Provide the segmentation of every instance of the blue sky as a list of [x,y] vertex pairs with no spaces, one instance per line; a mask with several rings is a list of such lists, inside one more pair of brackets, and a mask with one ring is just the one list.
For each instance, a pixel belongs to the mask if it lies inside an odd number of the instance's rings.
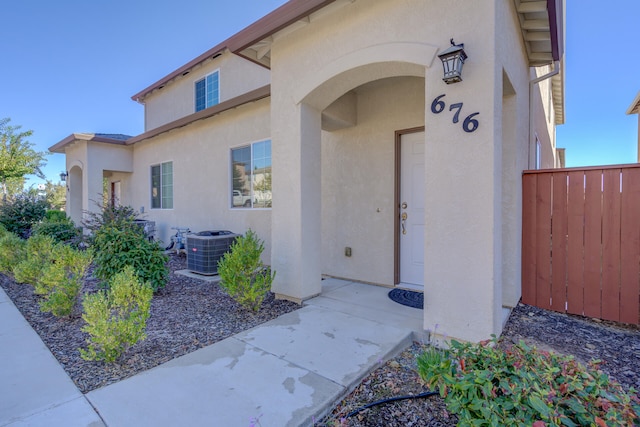
[[[0,117],[10,117],[13,124],[35,132],[29,141],[42,151],[74,132],[122,133],[134,135],[143,132],[143,107],[129,98],[133,95],[284,3],[286,0],[183,0],[177,8],[175,1],[152,0],[20,0],[3,4],[0,31]],[[567,0],[566,89],[566,124],[557,127],[558,146],[567,148],[567,166],[576,166],[635,162],[637,149],[637,116],[628,116],[624,113],[640,89],[640,57],[635,43],[640,4],[637,0]],[[60,171],[64,170],[64,155],[48,156],[48,163],[44,171],[48,178],[57,181]]]

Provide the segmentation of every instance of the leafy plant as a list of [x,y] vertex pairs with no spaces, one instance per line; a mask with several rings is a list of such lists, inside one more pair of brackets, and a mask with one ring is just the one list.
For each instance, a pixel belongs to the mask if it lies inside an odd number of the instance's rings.
[[87,349],[80,349],[81,357],[86,360],[103,360],[107,362],[116,361],[128,348],[146,337],[146,321],[149,317],[150,307],[153,291],[149,285],[140,281],[132,267],[128,266],[121,272],[115,275],[110,282],[108,290],[89,295],[85,299],[83,303],[83,318],[86,323],[82,330],[90,335]]
[[630,426],[639,421],[640,401],[632,388],[627,394],[618,383],[613,382],[597,368],[597,362],[592,362],[587,369],[570,357],[536,350],[521,342],[505,350],[495,347],[497,339],[478,344],[463,344],[452,340],[450,350],[429,349],[417,359],[420,376],[432,387],[437,387],[449,410],[459,416],[459,426],[584,426]]
[[73,244],[77,244],[81,234],[81,229],[75,226],[72,220],[66,216],[64,212],[51,210],[47,212],[45,219],[41,222],[33,226],[33,235],[44,235],[52,237],[57,242],[63,242]]
[[57,222],[67,220],[68,218],[65,212],[60,210],[51,209],[46,211],[45,215],[44,220],[52,222]]
[[138,277],[142,282],[148,282],[155,292],[164,287],[168,278],[169,271],[167,264],[168,257],[164,254],[164,250],[155,242],[149,241],[143,234],[140,227],[132,222],[124,221],[118,226],[114,223],[102,226],[95,233],[93,244],[96,267],[94,273],[98,278],[109,281],[126,266],[132,266]]
[[245,235],[237,238],[231,246],[230,251],[226,253],[218,263],[218,273],[221,279],[220,286],[237,302],[245,308],[257,313],[266,295],[270,290],[272,282],[276,274],[263,264],[260,257],[264,249],[264,244],[250,228]]
[[58,317],[71,315],[77,302],[84,275],[91,262],[92,255],[90,251],[81,251],[64,244],[59,244],[54,247],[52,262],[46,266],[41,277],[37,282],[36,293],[44,294],[40,305],[41,311],[50,312]]
[[7,231],[14,233],[25,239],[30,236],[32,226],[42,220],[46,213],[48,206],[46,200],[36,196],[24,193],[17,196],[12,201],[6,201],[0,208],[0,223],[5,227]]
[[7,273],[13,273],[15,266],[19,264],[23,259],[25,255],[25,251],[26,241],[22,239],[14,233],[7,232],[4,227],[0,226],[0,272]]
[[89,211],[85,212],[85,219],[83,222],[83,226],[93,234],[102,228],[109,226],[124,228],[134,228],[142,233],[139,227],[134,222],[138,217],[137,213],[131,206],[115,206],[107,203],[107,204],[102,205],[98,202],[99,211],[97,212]]
[[51,237],[44,235],[29,237],[24,246],[24,255],[22,260],[14,266],[13,271],[15,280],[20,283],[27,283],[36,286],[35,294],[46,294],[48,291],[40,289],[37,285],[45,269],[53,262],[55,241]]

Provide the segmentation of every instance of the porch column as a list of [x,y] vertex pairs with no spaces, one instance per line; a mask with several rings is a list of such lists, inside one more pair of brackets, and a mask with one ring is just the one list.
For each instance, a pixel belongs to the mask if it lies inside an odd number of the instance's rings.
[[[442,70],[437,67],[426,68],[425,126],[426,130],[425,163],[426,196],[425,203],[425,287],[424,328],[435,333],[435,339],[450,338],[474,342],[490,338],[491,334],[499,334],[501,330],[502,304],[502,164],[501,135],[495,120],[501,106],[496,104],[496,88],[486,83],[494,81],[491,52],[479,52],[482,44],[468,43],[480,59],[487,55],[486,64],[479,60],[465,65],[465,77],[463,82],[446,86],[442,81]],[[464,119],[476,111],[479,125],[473,132],[465,132],[463,127]],[[435,98],[444,94],[441,100],[446,104],[440,112],[432,113],[431,106]],[[455,103],[462,103],[458,122],[454,124],[453,117],[457,107],[450,108]]]
[[102,168],[96,167],[92,167],[91,162],[88,161],[82,176],[83,180],[83,219],[86,215],[85,212],[99,212],[100,208],[98,204],[102,205],[103,191],[103,172]]
[[287,96],[278,96],[274,93],[272,100],[272,147],[273,183],[272,232],[271,266],[276,272],[276,277],[271,290],[279,297],[299,302],[319,294],[321,290],[321,223],[320,219],[321,203],[321,146],[321,113],[312,107],[303,103],[295,105]]

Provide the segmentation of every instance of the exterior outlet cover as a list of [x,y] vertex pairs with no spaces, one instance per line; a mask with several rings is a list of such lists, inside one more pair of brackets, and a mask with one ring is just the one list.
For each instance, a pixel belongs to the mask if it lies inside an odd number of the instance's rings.
[[345,247],[345,256],[347,257],[351,257],[352,253],[352,251],[351,247]]

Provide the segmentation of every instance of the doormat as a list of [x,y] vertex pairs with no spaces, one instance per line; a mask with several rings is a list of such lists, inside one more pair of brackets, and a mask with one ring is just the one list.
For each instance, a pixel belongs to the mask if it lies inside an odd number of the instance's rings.
[[389,298],[394,301],[403,305],[415,308],[422,309],[424,308],[424,294],[420,292],[413,291],[401,289],[392,289],[388,294]]

